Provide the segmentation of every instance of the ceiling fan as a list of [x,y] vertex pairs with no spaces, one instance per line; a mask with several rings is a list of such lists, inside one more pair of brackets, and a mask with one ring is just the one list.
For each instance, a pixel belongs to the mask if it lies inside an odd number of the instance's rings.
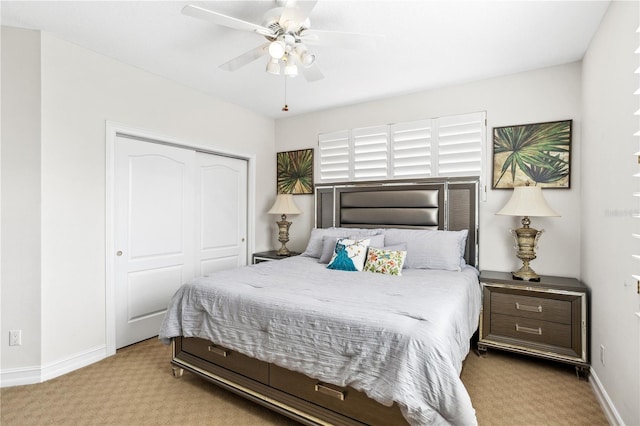
[[237,30],[254,32],[266,38],[266,42],[219,66],[223,70],[234,71],[268,54],[269,59],[266,66],[266,71],[272,74],[296,77],[300,71],[308,81],[315,81],[325,78],[316,63],[316,55],[307,50],[307,45],[328,45],[353,49],[370,47],[380,40],[382,36],[356,33],[314,30],[310,28],[309,17],[318,0],[301,1],[291,0],[280,0],[277,7],[266,12],[261,25],[226,15],[194,5],[187,5],[182,9],[183,14]]

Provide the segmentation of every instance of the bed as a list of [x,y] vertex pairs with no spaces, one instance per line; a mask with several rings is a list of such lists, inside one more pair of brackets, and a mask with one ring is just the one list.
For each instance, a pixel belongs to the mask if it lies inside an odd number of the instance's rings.
[[[459,376],[477,326],[481,302],[477,269],[477,179],[434,179],[390,184],[379,182],[320,186],[316,188],[316,224],[303,255],[212,274],[183,285],[171,301],[160,334],[161,341],[172,344],[174,373],[179,376],[184,369],[305,424],[382,424],[476,424],[475,411]],[[377,272],[337,270],[340,247],[356,248],[365,244],[363,267]],[[403,265],[389,268],[389,254]]]

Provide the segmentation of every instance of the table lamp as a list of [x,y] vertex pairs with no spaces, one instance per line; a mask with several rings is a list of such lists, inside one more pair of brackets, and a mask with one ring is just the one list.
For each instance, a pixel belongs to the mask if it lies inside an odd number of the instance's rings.
[[522,216],[522,227],[514,230],[509,230],[514,237],[517,256],[524,264],[519,270],[512,273],[514,279],[529,281],[540,281],[540,277],[535,272],[528,264],[537,257],[535,251],[539,239],[544,230],[537,230],[530,227],[530,221],[529,217],[560,217],[547,203],[543,196],[541,187],[537,186],[530,186],[528,181],[526,186],[515,187],[512,195],[510,199],[502,209],[496,213],[497,215]]
[[278,240],[282,245],[276,253],[281,256],[289,256],[292,254],[286,246],[286,244],[289,240],[289,227],[291,226],[292,222],[287,221],[286,215],[301,214],[302,212],[296,205],[293,200],[293,194],[277,194],[274,204],[268,212],[270,214],[277,214],[281,215],[281,220],[276,222],[279,228],[279,235]]

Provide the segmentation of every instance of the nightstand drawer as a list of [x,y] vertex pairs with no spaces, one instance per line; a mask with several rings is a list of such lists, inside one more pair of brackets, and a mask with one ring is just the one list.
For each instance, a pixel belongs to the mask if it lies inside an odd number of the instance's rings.
[[513,294],[494,292],[491,299],[491,312],[495,314],[500,314],[565,324],[571,324],[571,303],[570,301]]
[[494,313],[491,317],[491,334],[497,336],[502,336],[522,340],[550,345],[567,348],[572,348],[572,342],[571,325],[525,318]]

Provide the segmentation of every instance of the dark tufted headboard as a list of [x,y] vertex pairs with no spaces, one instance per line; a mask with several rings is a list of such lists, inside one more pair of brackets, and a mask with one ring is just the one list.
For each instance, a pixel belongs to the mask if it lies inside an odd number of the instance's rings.
[[470,178],[435,178],[407,181],[387,181],[322,184],[316,186],[316,227],[327,228],[332,226],[366,228],[413,228],[450,230],[455,231],[465,229],[469,229],[465,258],[468,264],[478,267],[478,196],[479,180],[475,177]]

